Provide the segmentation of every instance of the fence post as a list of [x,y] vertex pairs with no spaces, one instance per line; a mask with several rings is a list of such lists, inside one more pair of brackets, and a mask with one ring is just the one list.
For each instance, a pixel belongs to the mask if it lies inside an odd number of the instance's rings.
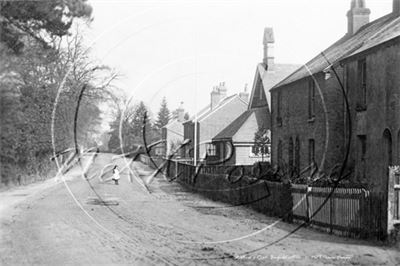
[[369,231],[368,227],[369,228],[368,224],[369,220],[366,214],[367,194],[364,190],[361,190],[359,201],[360,211],[360,216],[359,214],[360,219],[360,223],[359,221],[360,227],[360,235],[363,239],[364,238],[367,236],[367,232]]
[[178,173],[178,161],[177,160],[173,161],[175,162],[175,176],[177,179],[179,174]]
[[[329,197],[330,205],[330,220],[329,218],[330,222],[330,234],[334,233],[333,232],[333,222],[334,212],[335,214],[334,210],[335,206],[334,205],[334,192],[330,198]],[[333,189],[332,187],[331,189]],[[329,193],[331,193],[330,191]]]
[[312,193],[312,187],[309,187],[307,183],[306,198],[306,215],[307,215],[306,219],[307,223],[310,223],[311,214],[310,211],[309,194],[311,191]]

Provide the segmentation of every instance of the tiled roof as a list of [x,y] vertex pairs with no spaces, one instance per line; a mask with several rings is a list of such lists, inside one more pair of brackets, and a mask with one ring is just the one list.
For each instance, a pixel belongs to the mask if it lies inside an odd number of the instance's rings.
[[241,115],[237,118],[219,133],[213,138],[213,140],[228,139],[233,137],[236,133],[242,126],[252,114],[253,110],[247,110]]
[[391,13],[374,21],[369,23],[363,27],[355,34],[351,36],[346,35],[328,48],[320,54],[294,72],[278,84],[271,89],[274,89],[286,85],[303,78],[322,71],[329,66],[329,64],[326,59],[332,64],[343,59],[371,48],[397,37],[400,36],[400,17]]
[[266,93],[275,85],[277,84],[294,71],[298,69],[301,65],[293,64],[282,64],[278,63],[274,64],[274,67],[271,71],[270,69],[266,71],[265,68],[265,64],[260,62],[257,66],[257,71],[261,79]]
[[249,109],[251,109],[253,105],[254,93],[259,81],[261,80],[264,91],[267,98],[267,103],[270,104],[270,96],[268,92],[272,87],[281,81],[290,74],[294,71],[300,67],[300,65],[290,64],[286,64],[276,63],[272,69],[265,70],[266,65],[263,63],[259,63],[257,66],[255,76],[251,93],[249,105]]
[[177,119],[179,118],[173,118],[169,120],[168,124],[163,127],[163,128],[167,128],[167,129],[173,126],[175,126],[175,124],[182,124],[186,122],[188,120],[180,121]]
[[[201,120],[202,119],[208,115],[227,102],[232,99],[236,96],[239,97],[237,94],[236,94],[223,98],[214,109],[211,109],[211,105],[210,104],[208,105],[197,113],[197,121]],[[187,121],[184,123],[192,121],[196,119],[196,116],[194,115],[191,117],[190,117],[189,121]]]
[[251,116],[254,112],[255,115],[258,127],[265,127],[270,128],[270,126],[268,116],[269,111],[268,108],[256,108],[258,109],[254,109],[248,110],[246,111],[231,123],[213,138],[213,140],[222,140],[231,139],[246,122]]

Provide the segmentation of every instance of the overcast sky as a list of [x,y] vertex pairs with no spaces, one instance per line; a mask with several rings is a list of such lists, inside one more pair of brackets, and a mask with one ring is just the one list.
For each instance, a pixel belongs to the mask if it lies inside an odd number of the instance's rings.
[[[262,62],[263,52],[262,38],[264,27],[273,27],[275,36],[275,62],[280,63],[288,63],[303,64],[344,35],[347,29],[346,13],[350,6],[350,0],[287,0],[243,1],[145,1],[89,0],[93,8],[94,20],[87,35],[90,41],[96,41],[93,46],[93,54],[105,63],[117,69],[123,76],[118,85],[137,101],[142,99],[156,114],[162,97],[166,96],[170,110],[177,108],[180,102],[184,101],[184,108],[192,114],[208,104],[212,87],[222,81],[226,82],[229,95],[242,91],[247,82],[251,88],[257,63]],[[371,10],[371,21],[392,11],[392,0],[366,0],[368,6]]]

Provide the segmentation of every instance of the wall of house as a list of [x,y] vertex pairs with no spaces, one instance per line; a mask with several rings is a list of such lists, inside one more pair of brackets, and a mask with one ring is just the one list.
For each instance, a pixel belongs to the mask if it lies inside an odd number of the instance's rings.
[[[272,165],[278,164],[278,144],[280,140],[282,144],[282,163],[287,166],[289,162],[289,149],[290,137],[295,144],[298,137],[300,143],[299,156],[300,161],[299,166],[301,171],[309,166],[309,139],[314,139],[315,143],[315,160],[318,165],[321,174],[329,174],[334,166],[341,163],[343,159],[344,145],[343,99],[340,85],[335,75],[332,74],[330,78],[326,80],[325,73],[319,72],[312,77],[316,83],[315,90],[315,118],[311,120],[309,118],[308,106],[309,92],[309,82],[311,77],[304,78],[271,91],[272,143]],[[279,126],[278,119],[277,103],[279,90],[281,94],[281,116],[282,122]],[[340,79],[343,74],[342,68],[335,68]]]
[[247,120],[232,138],[233,142],[235,145],[235,161],[236,165],[251,165],[255,163],[262,160],[261,155],[260,157],[254,156],[250,156],[251,148],[254,141],[254,135],[258,130],[258,126],[256,118],[255,113],[252,113],[250,117]]
[[182,142],[183,142],[184,138],[184,128],[182,123],[176,120],[168,125],[167,125],[165,129],[166,133],[166,149],[166,154],[169,155],[169,154],[174,152],[175,148],[173,146]]
[[[371,189],[377,190],[386,191],[388,172],[388,150],[384,135],[385,130],[390,133],[391,137],[392,164],[400,165],[400,77],[399,73],[400,63],[400,41],[398,41],[382,46],[368,53],[359,55],[346,62],[346,68],[347,78],[346,83],[350,104],[352,125],[352,137],[350,155],[350,160],[354,164],[358,180],[369,185]],[[367,69],[367,107],[365,111],[357,110],[357,102],[359,98],[358,61],[366,59]],[[365,162],[360,161],[361,153],[359,138],[360,134],[366,136],[366,145]],[[361,175],[363,166],[365,169],[366,176]]]
[[[190,140],[190,143],[184,146],[184,157],[187,158],[193,158],[194,156],[194,122],[190,121],[183,123],[184,131],[184,138],[185,140],[188,139]],[[199,134],[199,124],[197,127],[197,150],[198,152]]]
[[211,163],[215,165],[224,166],[231,165],[235,165],[235,158],[236,160],[235,153],[235,149],[232,150],[230,145],[228,141],[220,140],[221,141],[216,141],[212,142],[216,145],[216,152],[217,156],[214,158],[209,158],[212,160],[207,160],[207,163]]
[[232,138],[233,142],[253,142],[255,133],[258,131],[258,126],[257,122],[254,111]]
[[[262,157],[260,156],[250,156],[252,145],[242,145],[240,146],[235,146],[235,157],[236,165],[252,165],[257,162],[262,161]],[[267,159],[268,158],[264,157],[264,161],[267,161]]]
[[211,142],[212,138],[232,122],[247,109],[247,104],[241,100],[237,96],[232,101],[220,107],[216,111],[212,113],[207,117],[200,121],[199,122],[200,126],[199,130],[200,134],[199,140],[200,142],[199,153],[202,158],[206,151],[206,145],[201,143]]

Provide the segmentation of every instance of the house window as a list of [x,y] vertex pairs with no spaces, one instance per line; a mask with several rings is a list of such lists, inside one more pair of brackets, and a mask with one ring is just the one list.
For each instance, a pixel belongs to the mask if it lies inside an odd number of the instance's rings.
[[223,155],[224,160],[227,160],[233,157],[231,156],[234,156],[234,151],[233,147],[232,142],[225,142],[224,147],[224,157]]
[[295,146],[295,173],[299,174],[300,172],[300,142],[298,137],[296,137]]
[[393,162],[392,141],[392,137],[391,133],[389,129],[385,129],[384,134],[384,148],[385,152],[384,155],[385,167],[388,168],[388,166],[391,166]]
[[315,143],[314,139],[309,139],[309,166],[312,166],[315,161]]
[[366,136],[364,135],[359,135],[358,138],[359,147],[358,151],[358,156],[359,166],[358,177],[362,179],[365,179],[366,177],[365,172],[366,174],[366,147],[367,149],[366,142]]
[[366,59],[361,59],[363,60],[358,61],[358,87],[357,104],[356,109],[357,107],[357,111],[361,111],[366,110],[367,106],[367,66]]
[[250,152],[250,157],[261,157],[261,152],[263,151],[259,151],[260,148],[255,147],[257,146],[252,146]]
[[270,159],[271,149],[270,144],[267,144],[267,145],[263,147],[259,147],[253,146],[250,148],[250,157],[255,157],[265,159]]
[[251,147],[251,153],[254,157],[255,156],[258,154],[262,152],[258,150],[260,149],[260,148],[254,145],[254,146]]
[[313,119],[315,116],[315,83],[313,79],[312,78],[309,80],[308,95],[309,95],[308,100],[308,107],[309,119]]
[[219,152],[220,158],[222,161],[225,157],[226,156],[224,146],[227,145],[223,142],[220,142],[219,145]]
[[206,151],[208,156],[216,156],[216,145],[214,144],[207,144],[207,151]]
[[277,122],[278,126],[281,126],[282,124],[281,112],[282,106],[282,95],[281,91],[278,91],[277,96]]
[[398,145],[397,143],[398,151],[398,161],[400,165],[400,129],[398,133],[398,139],[397,137],[398,142],[397,140]]
[[162,147],[156,147],[155,150],[155,154],[159,156],[162,156],[164,153],[164,148]]
[[294,169],[294,144],[292,139],[290,136],[289,140],[288,151],[289,165],[290,169]]

